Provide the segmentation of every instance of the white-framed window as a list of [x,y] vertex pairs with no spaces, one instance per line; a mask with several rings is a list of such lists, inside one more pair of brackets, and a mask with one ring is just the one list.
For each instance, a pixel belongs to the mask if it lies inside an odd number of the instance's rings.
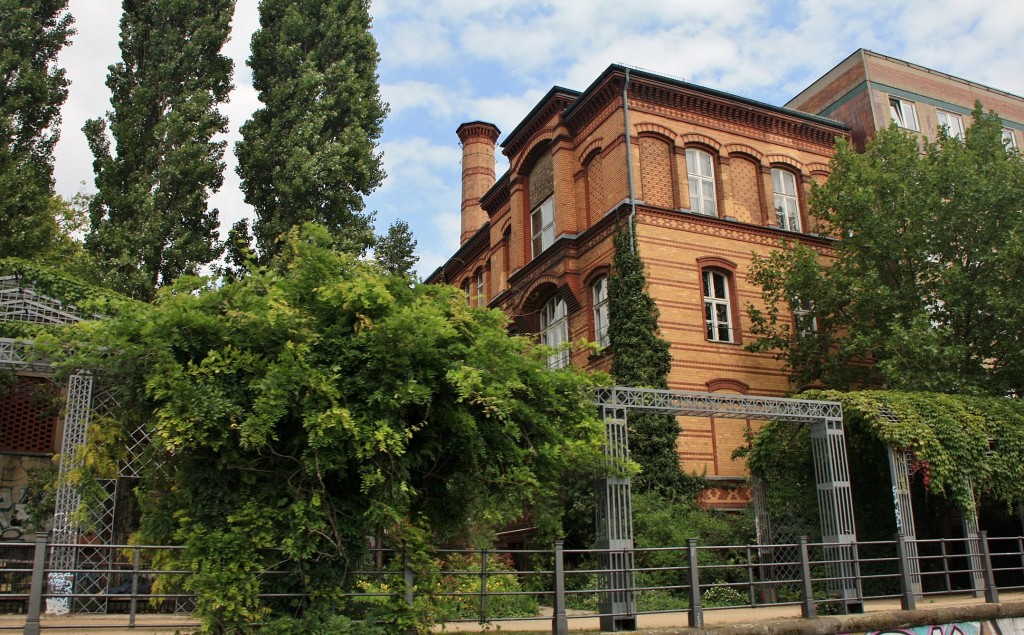
[[777,223],[779,227],[787,230],[799,232],[801,230],[796,178],[792,172],[778,168],[772,168],[771,172]]
[[554,214],[553,196],[550,196],[534,209],[531,214],[532,236],[532,256],[535,258],[553,244],[555,235]]
[[964,140],[964,126],[962,118],[960,115],[940,110],[937,112],[938,122],[940,126],[945,125],[947,129],[949,137],[953,137]]
[[728,278],[725,273],[713,270],[704,270],[702,274],[706,332],[706,336],[709,341],[733,342],[732,334]]
[[889,103],[890,115],[893,121],[900,127],[915,131],[919,131],[916,109],[914,102],[890,96]]
[[1014,133],[1012,129],[1003,127],[1002,130],[1002,136],[1005,147],[1009,150],[1017,149],[1017,145]]
[[471,289],[470,282],[468,279],[463,282],[462,289],[464,296],[466,305],[471,307]]
[[608,329],[609,325],[608,300],[608,280],[606,276],[602,276],[593,282],[591,286],[593,307],[595,343],[602,347],[610,345]]
[[484,286],[484,273],[482,268],[476,270],[476,297],[477,306],[482,307],[486,305],[485,291]]
[[561,297],[556,295],[546,302],[541,311],[540,318],[540,344],[556,349],[548,356],[548,368],[562,368],[568,365],[569,359],[569,351],[564,345],[569,341],[567,309],[565,302]]
[[796,332],[802,337],[810,337],[817,333],[818,329],[816,318],[813,313],[814,308],[814,304],[812,300],[795,297],[791,303]]
[[706,152],[689,147],[685,152],[685,156],[687,168],[691,211],[713,216],[717,215],[714,179],[714,168],[711,155]]

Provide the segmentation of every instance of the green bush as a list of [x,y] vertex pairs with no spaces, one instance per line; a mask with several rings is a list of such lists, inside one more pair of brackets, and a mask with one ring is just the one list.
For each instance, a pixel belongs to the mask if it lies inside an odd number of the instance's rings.
[[[433,559],[432,570],[418,575],[414,583],[415,600],[414,611],[426,616],[429,624],[459,619],[479,619],[481,612],[481,557],[479,552],[447,554],[444,560]],[[539,604],[535,595],[504,595],[524,591],[508,554],[488,554],[487,569],[487,594],[486,619],[535,616],[538,612]],[[386,593],[392,596],[364,597],[358,598],[356,603],[381,607],[392,604],[405,591],[401,581],[393,571],[383,580],[361,580],[356,584],[360,593]]]

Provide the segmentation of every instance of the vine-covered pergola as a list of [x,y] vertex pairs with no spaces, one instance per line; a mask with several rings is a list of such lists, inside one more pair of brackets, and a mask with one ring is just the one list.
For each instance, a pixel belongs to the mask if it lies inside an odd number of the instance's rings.
[[[60,440],[60,478],[56,492],[52,528],[52,547],[49,553],[49,568],[57,572],[96,568],[98,574],[78,577],[78,588],[72,588],[73,574],[52,574],[49,583],[51,593],[73,593],[82,595],[75,608],[84,612],[106,612],[106,604],[102,594],[110,586],[108,576],[110,550],[83,550],[72,547],[77,543],[109,544],[113,541],[118,479],[101,481],[98,499],[89,501],[89,532],[83,535],[74,517],[82,502],[81,495],[65,476],[79,465],[76,458],[84,445],[90,421],[109,412],[115,404],[115,387],[104,384],[94,370],[84,369],[72,374],[58,384],[64,396],[62,436]],[[0,323],[17,323],[34,326],[59,326],[77,323],[85,318],[77,308],[38,291],[33,282],[18,275],[0,276]],[[32,339],[0,337],[0,370],[46,378],[58,383],[54,367],[32,353]],[[136,437],[128,440],[126,458],[120,467],[119,478],[137,478],[141,448],[149,439]]]
[[[853,564],[853,552],[856,536],[841,403],[834,401],[702,393],[615,386],[596,390],[594,400],[606,425],[606,454],[610,462],[626,461],[629,457],[627,419],[629,412],[644,412],[680,416],[693,416],[802,423],[810,425],[822,540],[828,544],[827,553],[834,566],[834,590],[847,610],[855,611],[859,596]],[[601,629],[605,631],[636,630],[636,611],[632,570],[633,539],[630,482],[626,476],[608,476],[600,484],[598,494],[598,547],[607,550],[605,582],[612,591],[601,595]]]

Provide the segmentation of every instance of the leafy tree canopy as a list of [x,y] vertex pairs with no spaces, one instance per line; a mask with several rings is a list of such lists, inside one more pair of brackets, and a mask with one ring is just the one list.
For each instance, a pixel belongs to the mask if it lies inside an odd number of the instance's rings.
[[[750,278],[762,288],[766,309],[748,308],[760,339],[751,348],[774,351],[790,366],[797,387],[820,385],[833,388],[871,386],[955,393],[1001,394],[1024,391],[1024,298],[1016,282],[1024,278],[1024,159],[1004,146],[999,117],[978,107],[964,140],[941,133],[937,143],[926,143],[893,127],[879,132],[860,155],[844,139],[838,142],[829,182],[813,190],[810,213],[820,219],[824,235],[838,240],[824,256],[801,244],[756,259]],[[787,316],[799,304],[808,312],[798,312],[800,323],[795,329]]]
[[66,98],[68,82],[64,69],[57,66],[57,56],[74,32],[66,0],[0,0],[0,14],[3,18],[3,34],[0,43],[0,193],[0,257],[12,256],[29,258],[49,249],[60,235],[54,216],[53,177],[53,150],[59,135],[60,109]]
[[224,141],[213,141],[214,136],[227,131],[227,119],[218,109],[231,91],[232,61],[220,52],[227,39],[235,0],[154,0],[142,3],[125,0],[120,24],[122,61],[109,67],[108,81],[113,109],[105,118],[89,120],[83,128],[93,155],[98,193],[91,199],[87,249],[94,256],[104,283],[136,299],[151,300],[156,289],[217,259],[222,249],[218,242],[218,210],[208,208],[208,197],[222,186]]
[[[151,459],[139,490],[143,514],[140,541],[187,545],[177,564],[195,573],[190,583],[199,594],[198,609],[209,628],[227,628],[267,617],[267,612],[339,611],[337,590],[352,582],[346,576],[366,549],[366,537],[384,534],[401,543],[426,530],[436,540],[468,539],[528,512],[543,531],[556,531],[561,487],[570,476],[591,479],[601,461],[602,427],[591,402],[594,379],[571,369],[547,370],[545,353],[527,339],[509,336],[502,312],[468,307],[457,289],[439,285],[410,285],[408,279],[385,275],[375,264],[332,249],[333,239],[325,228],[309,225],[296,229],[271,265],[219,286],[197,278],[184,278],[160,293],[154,304],[137,303],[113,318],[80,324],[67,368],[102,367],[120,389],[117,415],[94,436],[82,477],[103,477],[122,455],[123,439],[140,425],[151,435]],[[309,600],[262,605],[258,591],[309,592]],[[288,572],[282,576],[259,577],[272,563]]]
[[407,222],[399,219],[390,226],[386,235],[378,238],[374,250],[376,261],[387,271],[396,275],[409,275],[418,260],[414,254],[417,242],[413,237]]
[[[261,0],[260,5],[260,28],[253,36],[248,65],[252,68],[254,86],[263,105],[241,128],[242,139],[235,147],[245,200],[254,207],[256,218],[252,229],[260,262],[267,262],[283,245],[283,238],[293,225],[316,221],[330,229],[351,253],[361,253],[374,243],[372,215],[364,213],[363,198],[379,186],[384,177],[380,154],[375,150],[388,107],[380,100],[377,79],[378,48],[370,32],[369,0]],[[248,226],[236,225],[236,236],[249,238]]]

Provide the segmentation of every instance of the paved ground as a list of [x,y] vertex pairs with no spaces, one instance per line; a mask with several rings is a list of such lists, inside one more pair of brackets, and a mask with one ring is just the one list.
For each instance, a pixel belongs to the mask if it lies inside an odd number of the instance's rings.
[[[72,615],[59,617],[43,616],[41,623],[43,633],[60,633],[70,635],[111,635],[129,633],[135,635],[189,633],[196,627],[196,621],[189,615],[158,614],[138,616],[134,630],[128,630],[127,615]],[[705,612],[705,630],[734,627],[745,624],[763,624],[775,621],[800,619],[799,606],[780,606],[754,609],[733,609],[709,610]],[[449,623],[442,629],[448,632],[474,632],[499,630],[504,633],[525,632],[551,632],[551,613],[549,608],[539,619],[494,622],[489,627],[474,623]],[[639,630],[684,629],[688,626],[687,614],[683,612],[638,616]],[[926,609],[984,604],[984,599],[967,595],[930,598],[918,603],[918,609]],[[583,612],[573,611],[570,616],[569,626],[572,631],[599,631],[599,619]],[[865,603],[865,612],[870,613],[900,611],[899,600],[872,600]],[[24,628],[25,615],[2,615],[0,619],[0,631],[19,632]],[[1024,602],[1024,593],[1004,593],[1000,598],[1003,603]]]

